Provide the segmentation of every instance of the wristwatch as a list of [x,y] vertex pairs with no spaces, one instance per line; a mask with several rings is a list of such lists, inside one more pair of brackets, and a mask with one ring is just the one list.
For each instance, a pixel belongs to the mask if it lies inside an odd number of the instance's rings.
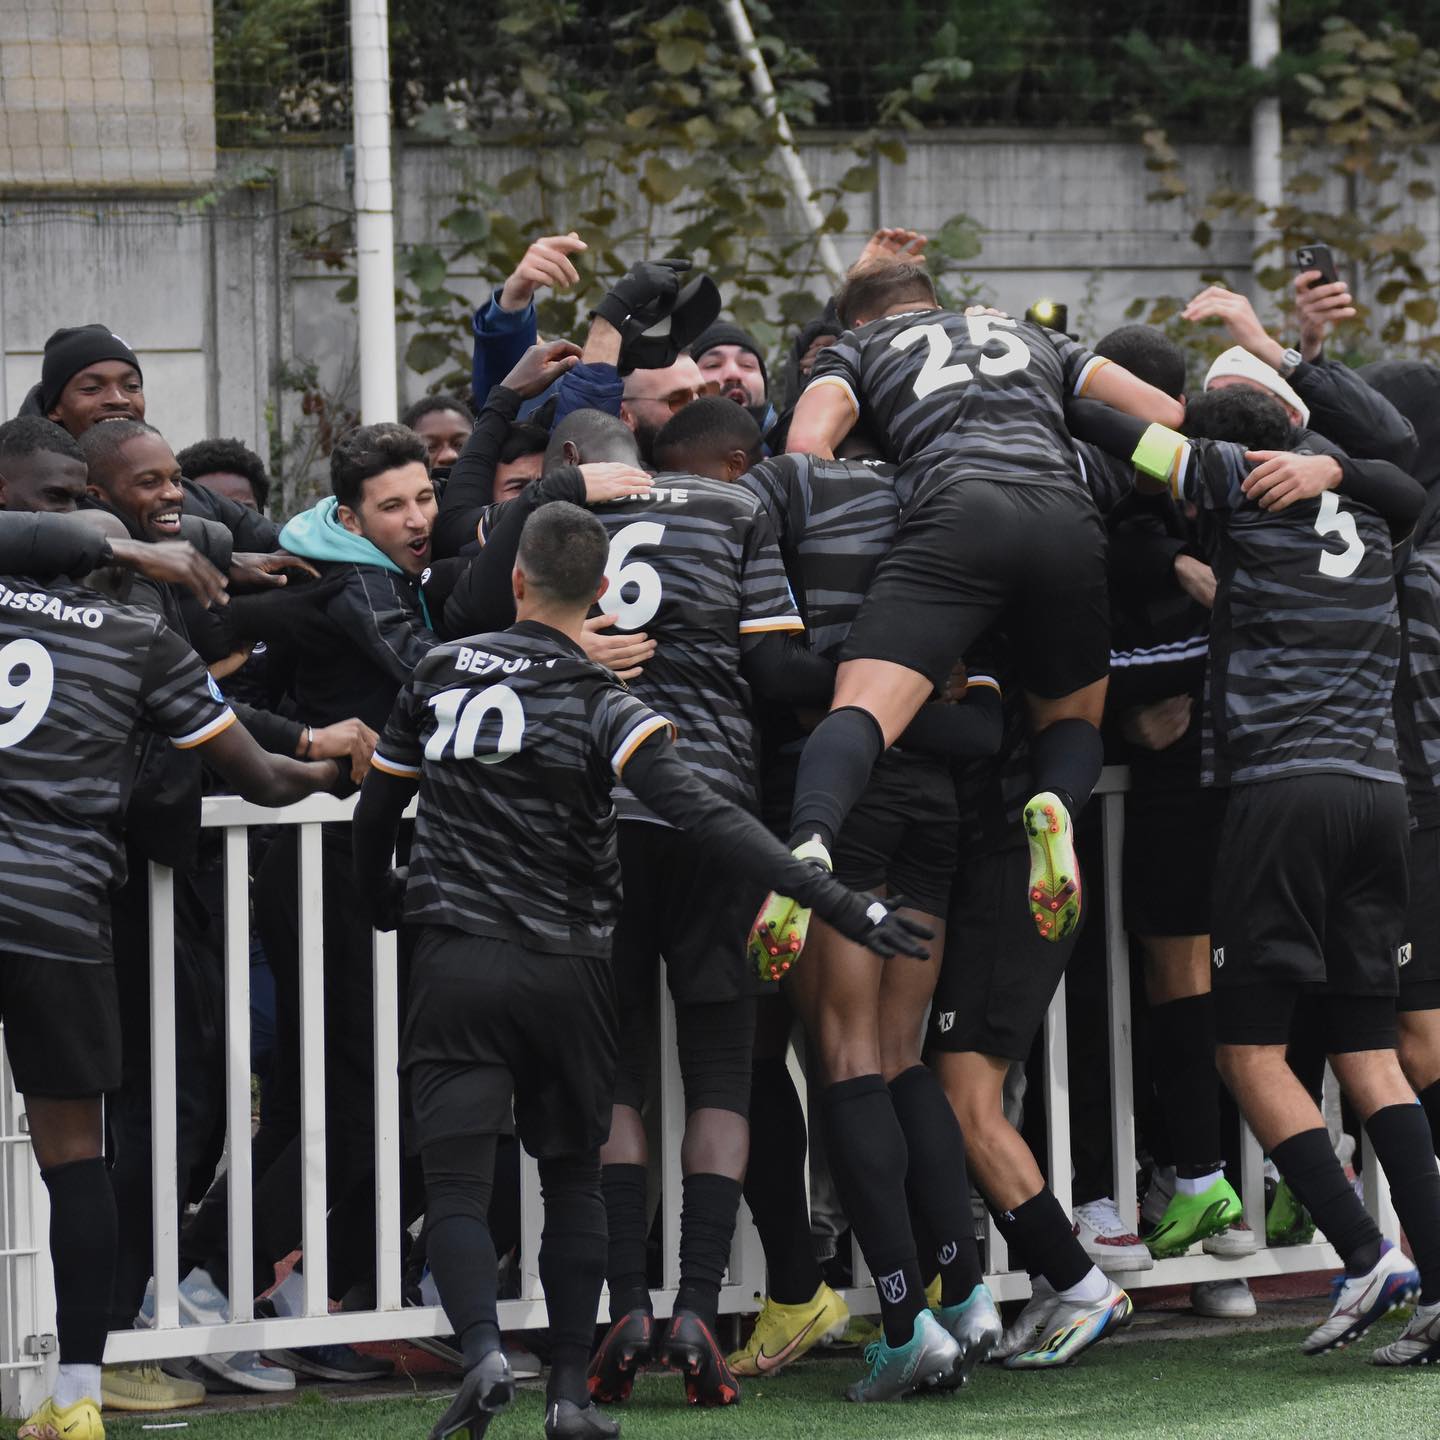
[[1294,372],[1303,362],[1304,357],[1299,350],[1292,347],[1284,350],[1278,372],[1282,378],[1289,379]]

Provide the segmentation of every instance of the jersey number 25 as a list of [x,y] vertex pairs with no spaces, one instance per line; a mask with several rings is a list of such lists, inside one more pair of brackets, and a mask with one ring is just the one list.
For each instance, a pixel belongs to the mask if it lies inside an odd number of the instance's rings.
[[[909,327],[890,340],[891,348],[906,352],[924,338],[929,348],[913,388],[917,398],[923,398],[941,389],[972,381],[975,373],[967,362],[949,363],[952,352],[952,341],[944,326],[938,323],[926,323]],[[1001,377],[1026,368],[1031,358],[1030,349],[1018,335],[1008,333],[1017,323],[1009,317],[979,315],[966,317],[970,344],[978,348],[997,340],[1004,346],[1003,354],[981,355],[977,363],[981,375]]]

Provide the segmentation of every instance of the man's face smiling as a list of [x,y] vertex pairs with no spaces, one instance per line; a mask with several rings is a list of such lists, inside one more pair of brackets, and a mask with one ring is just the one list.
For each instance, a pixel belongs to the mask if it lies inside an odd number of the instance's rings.
[[338,518],[345,528],[367,539],[408,575],[420,575],[430,563],[431,535],[437,507],[433,484],[424,464],[414,462],[375,474],[363,482],[361,501],[357,509],[342,505],[338,509]]
[[47,418],[62,425],[72,436],[78,437],[96,423],[116,419],[144,420],[145,400],[141,376],[133,366],[123,361],[98,361],[86,367],[68,380]]
[[122,442],[105,476],[98,480],[92,475],[89,493],[111,507],[144,539],[154,541],[179,539],[183,492],[180,485],[181,470],[168,443],[159,435],[141,434]]

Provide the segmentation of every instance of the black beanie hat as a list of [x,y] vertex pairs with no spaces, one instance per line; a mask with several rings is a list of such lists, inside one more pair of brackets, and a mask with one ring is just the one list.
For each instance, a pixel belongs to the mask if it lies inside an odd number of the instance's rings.
[[707,350],[722,345],[734,345],[753,353],[758,360],[763,380],[768,391],[768,374],[764,355],[760,344],[749,334],[732,322],[717,320],[701,333],[688,349],[691,356],[698,361]]
[[102,324],[93,324],[56,330],[46,341],[43,355],[40,394],[41,410],[47,414],[54,407],[68,381],[88,365],[105,361],[121,361],[142,372],[138,358],[126,343]]

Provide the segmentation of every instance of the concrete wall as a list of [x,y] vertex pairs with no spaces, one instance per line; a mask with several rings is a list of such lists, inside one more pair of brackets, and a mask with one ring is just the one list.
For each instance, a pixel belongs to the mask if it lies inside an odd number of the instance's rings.
[[[106,189],[105,198],[7,196],[0,176],[0,308],[9,414],[37,376],[44,339],[55,326],[102,319],[135,346],[144,364],[151,417],[179,446],[207,435],[236,435],[265,453],[275,432],[301,457],[315,420],[301,413],[300,395],[279,379],[282,367],[313,361],[323,389],[351,395],[356,361],[354,314],[334,298],[346,277],[298,240],[344,217],[351,207],[341,138],[329,142],[221,157],[222,197],[204,210]],[[1195,204],[1147,202],[1153,183],[1137,146],[1104,137],[930,133],[911,143],[907,165],[884,164],[876,194],[851,197],[850,225],[839,246],[848,262],[880,221],[933,229],[960,211],[984,227],[984,250],[966,269],[999,305],[1018,311],[1042,293],[1070,300],[1072,323],[1093,336],[1116,323],[1134,295],[1185,294],[1198,286],[1201,269],[1223,268],[1235,284],[1245,283],[1251,239],[1244,228],[1220,232],[1208,251],[1192,243]],[[439,221],[465,185],[495,180],[521,162],[515,151],[499,145],[465,149],[420,145],[401,150],[395,167],[398,243],[444,243]],[[1223,180],[1247,186],[1247,152],[1195,145],[1183,151],[1185,174],[1199,197]],[[817,182],[838,178],[854,157],[838,139],[805,148]],[[223,190],[224,176],[240,165],[251,174],[258,159],[274,167],[271,183]],[[1440,237],[1440,209],[1432,202],[1410,203],[1408,211],[1435,243]],[[397,360],[403,403],[425,392],[427,382]],[[476,300],[502,276],[460,275],[455,286]],[[778,222],[794,234],[799,217],[787,213]],[[515,214],[531,213],[522,196],[514,198]]]

